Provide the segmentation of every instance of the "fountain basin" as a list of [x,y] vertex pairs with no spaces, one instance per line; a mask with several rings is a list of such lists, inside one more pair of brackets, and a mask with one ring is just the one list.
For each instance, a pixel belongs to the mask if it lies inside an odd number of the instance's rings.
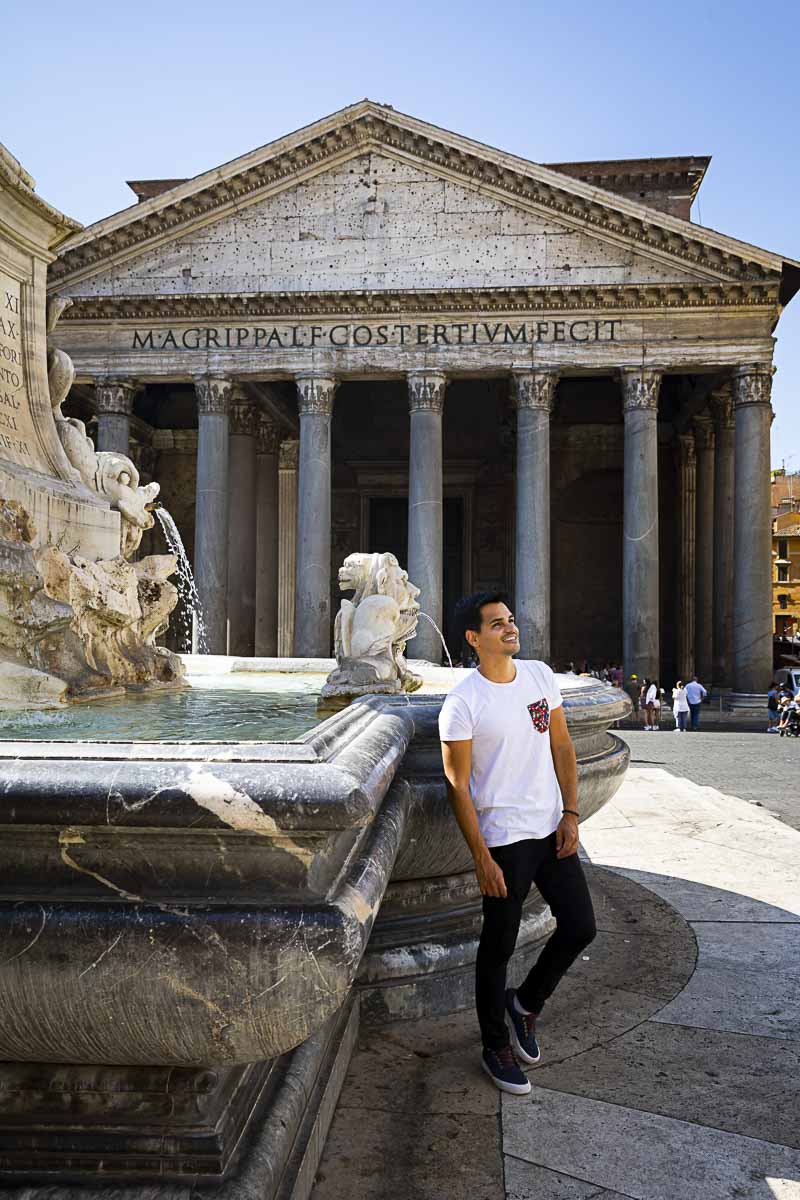
[[[5,1177],[38,1172],[44,1145],[51,1147],[53,1169],[90,1179],[97,1172],[142,1180],[155,1174],[133,1112],[135,1099],[155,1069],[178,1067],[208,1095],[192,1137],[158,1153],[158,1177],[180,1177],[200,1161],[189,1148],[214,1144],[200,1176],[219,1181],[230,1172],[246,1128],[276,1080],[275,1064],[316,1036],[322,1061],[339,1061],[343,1037],[352,1039],[354,1004],[371,1022],[448,1011],[470,1002],[480,905],[471,862],[446,800],[438,743],[439,694],[364,698],[290,742],[0,742],[0,932],[4,946],[0,998],[0,1143],[17,1147]],[[628,752],[607,728],[630,709],[627,696],[595,681],[562,680],[566,711],[579,759],[579,803],[585,817],[609,800],[624,776]],[[110,1094],[130,1090],[132,1113],[114,1116],[126,1150],[116,1159],[79,1089],[83,1071],[100,1069]],[[526,963],[551,920],[540,900],[527,906],[517,962]],[[45,1075],[71,1094],[72,1132],[69,1139],[42,1099]],[[172,1130],[168,1114],[150,1130]],[[25,1064],[37,1063],[35,1088]]]

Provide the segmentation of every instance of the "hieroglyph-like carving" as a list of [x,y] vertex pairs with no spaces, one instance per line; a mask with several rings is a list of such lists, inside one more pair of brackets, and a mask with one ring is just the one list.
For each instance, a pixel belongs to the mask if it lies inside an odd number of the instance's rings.
[[419,609],[417,598],[419,591],[410,581],[395,556],[389,553],[355,554],[348,555],[339,571],[340,591],[354,591],[353,600],[343,599],[335,623],[335,649],[337,668],[330,674],[322,692],[322,697],[363,695],[373,693],[393,694],[416,691],[423,680],[409,670],[405,658],[405,645],[416,633]]

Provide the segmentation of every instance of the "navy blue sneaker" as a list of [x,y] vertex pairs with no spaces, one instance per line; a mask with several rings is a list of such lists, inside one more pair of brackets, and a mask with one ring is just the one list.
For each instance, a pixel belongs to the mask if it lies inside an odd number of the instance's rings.
[[525,1064],[530,1065],[536,1064],[540,1059],[540,1051],[535,1032],[535,1016],[522,1014],[517,1011],[514,1002],[516,990],[510,987],[505,993],[506,1009],[511,1019],[511,1036],[514,1049],[517,1055]]
[[530,1093],[531,1089],[531,1084],[521,1070],[517,1063],[511,1046],[508,1045],[499,1050],[483,1049],[482,1064],[483,1068],[493,1081],[497,1088],[510,1094],[523,1095]]

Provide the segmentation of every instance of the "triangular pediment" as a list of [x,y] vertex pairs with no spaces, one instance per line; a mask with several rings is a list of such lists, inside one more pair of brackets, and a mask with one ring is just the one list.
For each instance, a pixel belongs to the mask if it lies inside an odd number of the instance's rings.
[[782,259],[525,160],[520,160],[366,101],[87,228],[70,240],[51,270],[51,287],[73,296],[171,295],[188,293],[446,289],[760,282],[777,276]]

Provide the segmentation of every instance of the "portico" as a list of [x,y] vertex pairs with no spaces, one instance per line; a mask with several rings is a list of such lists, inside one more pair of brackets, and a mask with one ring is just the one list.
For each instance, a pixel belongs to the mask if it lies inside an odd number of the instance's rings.
[[[196,464],[187,463],[167,503],[191,546],[212,652],[329,655],[337,569],[346,553],[377,548],[395,551],[422,593],[423,610],[448,632],[453,599],[469,589],[512,587],[526,655],[557,662],[624,660],[626,673],[668,677],[697,670],[717,686],[753,693],[764,688],[771,668],[768,469],[772,330],[780,305],[796,287],[797,266],[693,224],[665,203],[662,210],[631,198],[631,170],[606,173],[614,192],[568,164],[552,169],[510,158],[366,101],[212,174],[171,188],[71,238],[53,269],[52,289],[73,299],[58,336],[77,366],[76,403],[95,412],[106,447],[138,454],[138,431],[150,426],[152,447],[197,429]],[[424,621],[409,653],[439,661],[439,635]],[[702,173],[704,160],[686,160],[680,182]]]

